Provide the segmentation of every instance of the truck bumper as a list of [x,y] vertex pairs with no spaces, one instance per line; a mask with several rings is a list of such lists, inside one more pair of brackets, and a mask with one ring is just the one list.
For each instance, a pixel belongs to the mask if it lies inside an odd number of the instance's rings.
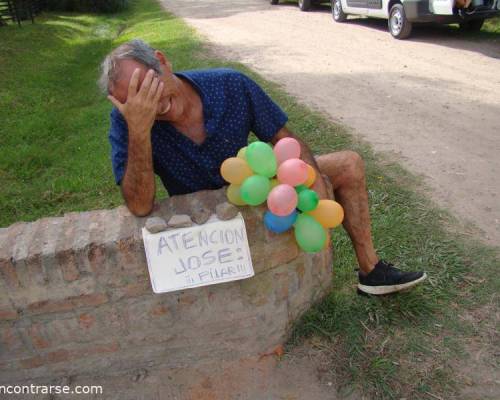
[[500,11],[495,9],[479,9],[474,13],[470,15],[466,15],[462,16],[457,13],[454,15],[439,15],[431,13],[428,0],[405,0],[403,5],[407,19],[412,22],[433,22],[445,24],[457,23],[474,19],[482,19],[491,18],[500,15]]

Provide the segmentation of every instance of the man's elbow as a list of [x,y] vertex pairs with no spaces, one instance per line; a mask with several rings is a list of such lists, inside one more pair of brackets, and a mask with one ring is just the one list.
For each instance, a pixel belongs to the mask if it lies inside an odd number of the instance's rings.
[[149,215],[153,209],[154,203],[154,195],[149,198],[137,197],[137,193],[131,193],[122,187],[122,195],[124,199],[126,205],[129,210],[134,216],[139,217],[143,217]]
[[143,206],[145,205],[138,205],[126,203],[127,207],[132,214],[137,217],[144,217],[150,214],[153,208],[153,202],[149,205]]

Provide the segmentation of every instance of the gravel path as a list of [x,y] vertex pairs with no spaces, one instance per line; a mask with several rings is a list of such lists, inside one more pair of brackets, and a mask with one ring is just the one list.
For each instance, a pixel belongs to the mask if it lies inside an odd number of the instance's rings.
[[350,127],[380,151],[388,152],[415,173],[423,175],[425,181],[432,189],[432,195],[439,205],[449,209],[464,223],[475,222],[480,229],[482,238],[495,245],[500,241],[500,39],[480,39],[472,40],[447,27],[428,27],[416,29],[411,40],[399,41],[392,39],[383,20],[351,19],[345,24],[333,23],[329,7],[324,6],[307,13],[301,12],[293,2],[272,6],[266,0],[163,0],[164,7],[183,18],[210,41],[219,55],[245,63],[269,79],[282,84],[286,90],[307,104],[323,111],[333,119]]

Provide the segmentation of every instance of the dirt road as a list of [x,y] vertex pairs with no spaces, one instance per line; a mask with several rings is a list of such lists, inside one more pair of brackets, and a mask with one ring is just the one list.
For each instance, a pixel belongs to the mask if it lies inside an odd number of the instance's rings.
[[423,175],[439,205],[449,209],[462,221],[475,222],[482,231],[482,237],[492,244],[500,245],[500,39],[470,39],[447,27],[428,27],[416,29],[411,40],[399,41],[392,39],[383,20],[351,19],[345,24],[333,23],[329,7],[317,8],[310,12],[301,12],[293,2],[272,6],[265,0],[162,0],[166,8],[184,19],[212,42],[218,54],[247,64],[267,78],[283,84],[288,92],[312,106],[325,112],[333,119],[350,127],[380,151],[389,152],[415,173]]

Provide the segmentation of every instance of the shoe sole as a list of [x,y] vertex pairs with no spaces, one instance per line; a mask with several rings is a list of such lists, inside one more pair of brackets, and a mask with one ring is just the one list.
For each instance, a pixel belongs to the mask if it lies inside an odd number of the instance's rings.
[[365,293],[375,295],[381,295],[393,293],[405,290],[410,288],[425,280],[427,277],[426,273],[424,273],[423,276],[414,281],[408,282],[404,284],[395,285],[375,286],[370,286],[358,284],[358,289]]

